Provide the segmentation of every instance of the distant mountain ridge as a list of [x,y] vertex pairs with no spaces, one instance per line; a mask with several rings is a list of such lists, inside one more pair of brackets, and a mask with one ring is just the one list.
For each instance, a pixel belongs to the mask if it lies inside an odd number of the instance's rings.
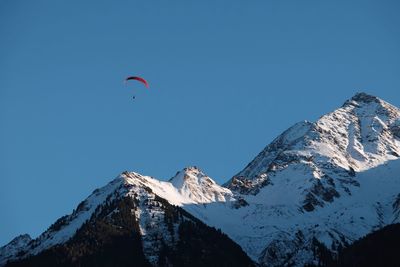
[[[400,109],[376,97],[363,93],[358,93],[337,109],[314,122],[303,121],[294,125],[280,135],[260,152],[246,167],[221,187],[197,167],[188,167],[179,172],[168,181],[162,181],[132,172],[125,172],[104,187],[96,190],[69,215],[62,217],[40,236],[32,241],[29,236],[20,236],[0,249],[0,266],[9,261],[22,262],[62,246],[65,252],[76,246],[73,241],[83,227],[87,227],[87,222],[100,218],[102,222],[115,213],[115,208],[106,216],[98,216],[99,212],[112,202],[123,203],[123,199],[132,199],[134,207],[130,213],[134,219],[130,226],[136,229],[137,236],[135,246],[140,247],[140,261],[150,265],[177,266],[188,259],[177,257],[179,239],[208,245],[206,236],[214,236],[214,230],[198,225],[197,221],[220,230],[231,238],[222,242],[239,256],[234,262],[249,266],[254,264],[235,247],[234,240],[252,260],[262,266],[297,266],[321,264],[327,254],[334,259],[340,250],[369,233],[388,225],[400,222]],[[199,239],[189,241],[186,235],[180,235],[189,220],[208,233]],[[214,260],[229,262],[228,256],[215,248],[207,250]],[[205,264],[204,258],[193,263]],[[174,215],[172,220],[167,216],[172,210]]]

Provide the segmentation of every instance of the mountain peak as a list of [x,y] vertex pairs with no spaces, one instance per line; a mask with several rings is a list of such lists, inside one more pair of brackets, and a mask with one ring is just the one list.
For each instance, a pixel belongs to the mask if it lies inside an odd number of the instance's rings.
[[26,243],[30,242],[32,239],[29,234],[24,234],[20,235],[13,239],[9,244]]
[[398,117],[400,114],[400,110],[396,107],[378,97],[362,92],[357,93],[351,98],[344,103],[341,108],[340,108],[333,112],[340,111],[344,108],[348,111],[352,111],[354,108],[359,109],[365,108],[364,112],[363,110],[364,115],[370,116],[375,115],[384,115],[388,117]]
[[260,188],[274,183],[274,177],[279,172],[288,172],[293,168],[304,168],[310,170],[310,177],[320,178],[333,170],[342,170],[351,174],[355,171],[363,171],[399,157],[400,153],[400,109],[374,96],[364,93],[357,93],[341,107],[323,116],[314,123],[305,121],[297,123],[285,131],[262,151],[240,172],[236,175],[226,184],[230,189],[243,193],[257,194]]
[[379,102],[381,101],[378,97],[368,94],[364,92],[357,92],[351,99],[351,100],[359,102],[369,103],[372,102]]
[[6,262],[7,260],[11,259],[16,255],[17,255],[22,252],[26,249],[28,245],[32,240],[29,234],[24,234],[16,237],[10,242],[6,245],[2,247],[0,247],[0,266]]
[[196,166],[185,167],[182,171],[177,172],[177,174],[168,181],[178,190],[180,194],[193,200],[198,203],[204,203],[217,201],[222,202],[232,199],[232,194],[230,190],[220,186],[212,179]]
[[169,179],[169,181],[172,185],[178,189],[181,189],[186,184],[190,183],[194,183],[199,184],[203,182],[206,182],[210,184],[215,184],[215,182],[209,177],[200,169],[196,166],[190,166],[186,167],[182,170],[177,172],[175,176]]
[[186,173],[195,174],[201,174],[205,175],[204,173],[199,167],[195,166],[189,166],[185,167],[182,171]]

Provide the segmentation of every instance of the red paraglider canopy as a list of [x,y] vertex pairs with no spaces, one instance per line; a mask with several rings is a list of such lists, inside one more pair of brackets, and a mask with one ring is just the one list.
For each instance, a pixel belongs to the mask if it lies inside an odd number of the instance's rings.
[[126,78],[125,81],[125,82],[129,80],[136,80],[141,82],[147,87],[145,88],[149,88],[149,86],[148,82],[144,79],[140,77],[136,76],[130,76]]

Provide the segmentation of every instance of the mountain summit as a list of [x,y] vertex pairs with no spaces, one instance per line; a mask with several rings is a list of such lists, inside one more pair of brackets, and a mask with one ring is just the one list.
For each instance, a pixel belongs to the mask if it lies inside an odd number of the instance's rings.
[[233,200],[233,195],[231,191],[219,185],[213,180],[196,167],[188,167],[179,172],[172,178],[169,181],[179,192],[182,196],[191,199],[196,203],[200,203],[223,202]]
[[253,241],[259,242],[262,234],[269,237],[264,239],[268,245],[258,249],[258,260],[266,264],[280,266],[288,263],[298,265],[306,264],[319,257],[309,251],[315,250],[315,241],[334,252],[340,247],[345,246],[364,235],[387,224],[399,221],[399,210],[393,208],[399,196],[400,180],[399,174],[400,137],[399,133],[400,117],[400,109],[376,97],[363,93],[358,93],[337,109],[323,116],[315,122],[302,121],[294,125],[280,135],[260,152],[246,167],[225,184],[231,191],[244,195],[251,208],[255,204],[262,208],[265,215],[249,216],[262,218],[270,223],[255,224],[253,229],[258,227],[263,230],[256,231],[253,239],[237,236],[236,240],[247,251],[254,251]]
[[103,188],[97,189],[70,214],[59,219],[45,232],[33,241],[29,236],[21,236],[0,249],[0,266],[9,261],[9,266],[50,265],[62,265],[67,266],[88,263],[99,265],[107,263],[107,256],[99,263],[99,255],[119,255],[112,247],[123,247],[120,265],[133,262],[141,266],[179,266],[183,265],[250,266],[255,262],[261,266],[302,266],[310,264],[331,264],[341,250],[367,234],[400,221],[400,109],[376,97],[363,93],[358,93],[337,109],[321,117],[315,122],[304,121],[297,123],[285,131],[268,145],[241,171],[232,177],[223,188],[197,167],[186,167],[166,182],[133,172],[124,172]]
[[347,172],[352,175],[357,171],[363,171],[377,166],[389,160],[398,158],[400,154],[400,144],[398,140],[400,136],[400,110],[388,103],[376,97],[363,93],[358,93],[350,99],[346,101],[342,107],[322,117],[314,123],[306,121],[295,124],[279,136],[242,170],[227,183],[227,187],[243,193],[255,193],[261,187],[269,183],[271,174],[284,170],[295,164],[302,163],[313,171],[314,177],[318,178],[330,172]]

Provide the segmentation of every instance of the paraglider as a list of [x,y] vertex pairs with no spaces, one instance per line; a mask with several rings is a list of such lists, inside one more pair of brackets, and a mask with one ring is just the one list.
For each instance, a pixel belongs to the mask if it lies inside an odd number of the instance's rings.
[[[137,76],[130,76],[125,79],[125,83],[126,85],[127,81],[132,80],[136,80],[144,84],[146,88],[149,88],[149,84],[148,83],[144,78]],[[133,96],[133,100],[134,99],[137,97]]]

